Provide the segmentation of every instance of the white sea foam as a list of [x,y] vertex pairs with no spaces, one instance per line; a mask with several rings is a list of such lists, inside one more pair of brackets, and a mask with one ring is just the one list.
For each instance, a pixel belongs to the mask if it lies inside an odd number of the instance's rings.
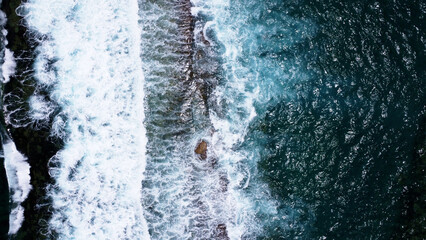
[[[225,47],[222,55],[225,84],[217,86],[213,93],[217,102],[217,108],[211,109],[210,118],[215,131],[210,138],[212,148],[208,150],[217,157],[220,169],[226,172],[229,182],[227,195],[223,206],[228,215],[226,224],[230,239],[253,238],[262,234],[263,221],[267,221],[268,217],[275,217],[278,213],[278,202],[271,197],[266,183],[253,178],[258,174],[257,170],[258,152],[254,145],[250,151],[238,150],[238,145],[242,143],[248,131],[249,124],[257,116],[255,102],[265,102],[264,95],[259,93],[260,89],[258,77],[247,67],[242,65],[240,61],[244,51],[243,40],[252,37],[248,32],[242,34],[239,30],[244,27],[244,18],[236,22],[236,16],[231,15],[231,1],[226,0],[214,1],[206,1],[192,0],[194,6],[191,13],[195,16],[201,14],[209,16],[211,20],[205,24],[203,31],[206,37],[208,29],[212,30],[220,43]],[[259,220],[258,214],[262,215],[266,219]]]
[[30,111],[29,112],[30,117],[33,121],[42,122],[46,122],[54,111],[55,110],[51,103],[45,100],[42,96],[38,95],[34,95],[29,98]]
[[[26,126],[31,123],[31,122],[26,114],[23,106],[27,105],[21,97],[22,89],[16,89],[13,91],[8,93],[3,96],[3,110],[5,121],[6,123],[11,125],[14,127],[22,127]],[[7,36],[8,32],[5,28],[0,31],[4,38],[4,52],[3,63],[1,67],[1,74],[2,76],[1,81],[3,85],[10,81],[10,77],[14,76],[16,73],[16,60],[14,56],[14,52],[7,48],[8,43]],[[4,12],[0,11],[0,25],[3,26],[6,22],[6,16]],[[16,92],[20,92],[17,95]]]
[[[4,50],[4,54],[3,63],[1,69],[3,78],[2,80],[3,84],[9,82],[11,76],[15,75],[16,63],[13,51],[5,47]],[[7,19],[6,14],[2,11],[0,11],[0,26],[4,26],[6,23]],[[7,46],[8,42],[6,38],[7,34],[8,33],[6,29],[2,29],[2,33],[4,38],[4,46]]]
[[16,63],[13,54],[14,53],[7,48],[5,48],[4,57],[4,62],[2,66],[2,69],[3,83],[6,83],[11,79],[9,78],[15,74]]
[[[140,54],[140,30],[138,26],[138,5],[136,0],[110,1],[29,0],[17,11],[23,15],[30,29],[39,37],[41,33],[46,36],[37,49],[38,56],[34,65],[36,77],[40,88],[47,87],[52,90],[49,97],[60,107],[60,111],[54,118],[52,134],[64,138],[65,146],[50,161],[50,174],[56,183],[48,188],[48,195],[53,199],[53,215],[49,222],[49,230],[58,234],[59,239],[150,239],[141,203],[141,184],[145,167],[145,149],[146,143],[144,122],[144,94],[143,89],[144,79]],[[38,96],[33,96],[30,100],[32,117],[39,120],[52,112],[50,105]]]
[[5,162],[5,166],[8,183],[10,189],[11,195],[11,199],[13,204],[12,210],[9,217],[9,234],[14,234],[18,231],[21,226],[24,219],[24,208],[20,205],[27,197],[32,187],[30,183],[30,166],[27,161],[27,158],[18,151],[13,141],[7,140],[3,145],[3,149]]
[[56,74],[52,66],[49,65],[49,62],[53,62],[55,58],[55,50],[54,43],[48,40],[44,40],[46,41],[41,42],[37,48],[37,54],[34,65],[35,77],[38,81],[39,87],[44,88],[49,87],[55,84],[57,80]]
[[[4,12],[0,10],[0,25],[3,26],[5,25],[7,21],[7,17],[5,13]],[[4,28],[2,31],[6,31]],[[0,5],[1,3],[3,1],[0,1]]]

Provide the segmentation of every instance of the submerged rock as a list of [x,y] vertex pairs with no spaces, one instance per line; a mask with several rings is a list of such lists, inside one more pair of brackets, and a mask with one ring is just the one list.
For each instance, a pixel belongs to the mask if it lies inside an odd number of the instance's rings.
[[228,236],[227,229],[225,224],[218,224],[218,226],[216,228],[216,235],[215,239],[222,240],[229,240],[230,238]]
[[197,146],[195,150],[195,153],[199,155],[202,160],[203,158],[203,160],[207,158],[207,141],[206,143],[203,139]]
[[200,31],[200,36],[201,42],[205,44],[206,46],[210,46],[211,44],[209,40],[206,40],[208,39],[204,36],[204,32],[202,31]]
[[220,188],[222,192],[226,192],[228,189],[229,180],[228,179],[225,175],[221,175],[219,179]]
[[218,161],[216,157],[212,157],[214,158],[210,158],[210,164],[211,168],[215,168],[217,164]]

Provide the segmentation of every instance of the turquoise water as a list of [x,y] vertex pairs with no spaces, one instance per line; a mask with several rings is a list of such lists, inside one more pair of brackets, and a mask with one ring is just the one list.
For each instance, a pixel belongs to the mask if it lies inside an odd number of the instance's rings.
[[[29,0],[23,4],[19,1],[3,1],[2,8],[8,18],[6,26],[9,43],[1,42],[4,63],[16,62],[16,72],[2,70],[4,139],[6,163],[20,163],[23,169],[11,164],[19,184],[1,170],[0,221],[7,223],[8,216],[12,224],[1,224],[1,237],[9,231],[9,239],[109,239],[424,239],[426,222],[425,208],[426,124],[425,79],[426,4],[422,1],[244,0],[103,1]],[[198,154],[196,148],[206,145],[206,153]],[[22,192],[20,197],[13,198],[15,192]]]

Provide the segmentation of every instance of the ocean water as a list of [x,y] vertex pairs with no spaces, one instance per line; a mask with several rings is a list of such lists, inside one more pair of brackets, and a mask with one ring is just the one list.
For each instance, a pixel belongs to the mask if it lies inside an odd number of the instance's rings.
[[4,170],[0,173],[1,193],[1,237],[7,239],[349,239],[422,239],[426,237],[425,184],[425,79],[426,3],[416,0],[411,1],[237,0],[124,0],[100,0],[4,1],[1,15],[2,111],[1,130]]
[[[300,3],[282,4],[264,3],[272,9],[271,13],[287,10],[292,18],[299,21],[313,21],[316,26],[315,35],[307,37],[295,46],[283,50],[271,43],[280,39],[279,35],[271,36],[260,53],[266,58],[276,59],[275,64],[294,62],[296,67],[305,73],[296,75],[296,81],[286,85],[285,90],[290,96],[271,101],[266,108],[266,112],[253,126],[248,147],[261,141],[263,146],[260,164],[264,179],[268,182],[276,197],[282,199],[283,207],[305,203],[302,209],[308,227],[295,228],[290,231],[283,228],[271,230],[273,238],[286,238],[377,239],[422,238],[419,232],[424,232],[424,217],[416,218],[417,230],[407,230],[408,218],[414,217],[411,203],[424,201],[422,194],[413,196],[413,188],[422,188],[411,168],[423,168],[418,153],[424,150],[425,73],[424,60],[424,5],[421,1],[388,3],[384,2],[365,3],[361,1],[351,2],[322,2],[310,3],[301,1]],[[268,16],[263,15],[264,21],[268,23]]]

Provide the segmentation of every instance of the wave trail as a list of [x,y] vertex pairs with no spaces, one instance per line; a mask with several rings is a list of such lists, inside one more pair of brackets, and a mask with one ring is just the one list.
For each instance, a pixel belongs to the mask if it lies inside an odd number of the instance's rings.
[[30,166],[27,161],[27,158],[23,155],[17,150],[14,142],[10,140],[6,140],[2,145],[5,162],[5,166],[8,183],[11,192],[12,208],[9,218],[9,234],[16,234],[20,228],[24,219],[24,208],[20,205],[27,197],[32,187],[30,183]]
[[[51,159],[49,172],[56,183],[48,187],[48,195],[52,200],[52,217],[49,222],[48,234],[52,237],[60,239],[149,239],[146,222],[144,218],[141,202],[141,186],[145,165],[145,149],[146,143],[144,122],[144,94],[143,89],[144,79],[140,54],[140,31],[138,27],[138,4],[136,0],[114,1],[29,0],[16,11],[23,15],[35,41],[39,42],[38,53],[34,67],[39,89],[49,89],[51,102],[46,102],[42,97],[32,96],[30,105],[33,118],[38,118],[46,113],[55,114],[51,132],[64,140],[64,148]],[[55,105],[59,106],[59,113],[51,110]]]

